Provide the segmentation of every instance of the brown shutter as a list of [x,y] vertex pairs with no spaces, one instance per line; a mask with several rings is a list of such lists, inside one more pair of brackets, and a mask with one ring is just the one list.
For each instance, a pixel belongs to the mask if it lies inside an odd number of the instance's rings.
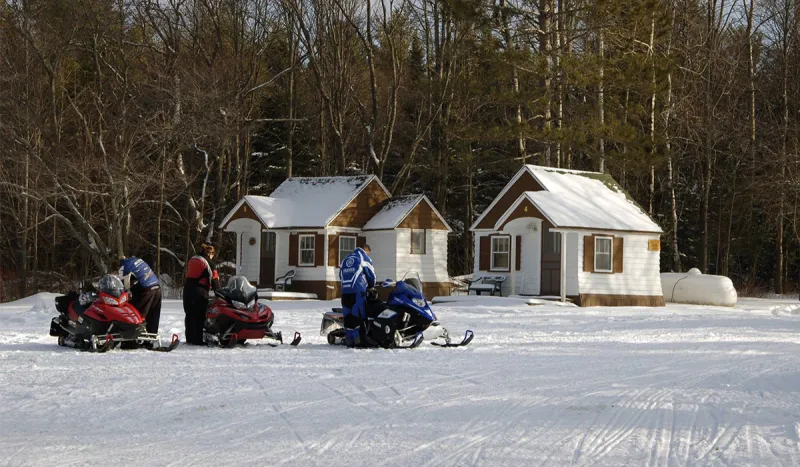
[[613,269],[614,273],[623,273],[624,244],[624,239],[619,237],[614,237],[613,242]]
[[329,234],[328,251],[328,266],[338,267],[339,241],[339,234]]
[[365,236],[358,235],[357,238],[357,247],[362,247],[367,244]]
[[479,258],[479,270],[483,271],[487,271],[490,269],[491,261],[491,236],[481,236],[479,246],[480,251]]
[[315,266],[325,266],[325,252],[324,248],[325,242],[325,234],[316,234],[315,239]]
[[583,272],[594,272],[594,238],[590,235],[586,235],[588,236],[584,236],[584,259]]
[[289,238],[288,261],[288,266],[297,266],[298,262],[298,234],[290,234]]
[[515,255],[516,266],[515,270],[520,272],[521,268],[521,258],[522,240],[522,236],[518,235],[516,237],[516,257]]

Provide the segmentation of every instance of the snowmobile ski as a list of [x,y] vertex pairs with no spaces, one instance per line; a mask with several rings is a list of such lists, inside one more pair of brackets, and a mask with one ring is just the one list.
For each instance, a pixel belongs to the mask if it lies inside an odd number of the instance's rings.
[[176,348],[177,348],[180,343],[179,338],[177,334],[173,334],[170,344],[167,346],[162,346],[162,345],[151,347],[146,347],[149,351],[164,352],[170,352]]
[[474,334],[472,330],[466,330],[464,337],[461,342],[455,343],[450,342],[449,336],[446,339],[446,343],[431,342],[432,345],[440,347],[461,347],[466,346],[473,340]]
[[[301,334],[295,330],[295,334],[292,341],[288,344],[291,346],[296,346],[302,341]],[[277,347],[285,342],[283,341],[281,332],[277,332],[274,338],[278,340],[281,344],[269,343],[267,344],[272,347]]]
[[406,345],[399,345],[395,348],[402,349],[413,349],[421,345],[424,339],[424,336],[422,332],[418,332],[412,339],[410,344]]

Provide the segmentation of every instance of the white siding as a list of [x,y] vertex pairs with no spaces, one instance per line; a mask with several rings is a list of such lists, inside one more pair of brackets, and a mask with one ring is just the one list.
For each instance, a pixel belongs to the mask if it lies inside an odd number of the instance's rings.
[[395,278],[399,281],[407,272],[418,272],[423,282],[449,282],[449,277],[447,266],[448,232],[443,230],[426,230],[426,254],[422,255],[411,254],[411,229],[396,229],[396,269]]
[[366,236],[366,242],[371,248],[371,256],[376,274],[376,280],[380,282],[387,278],[396,279],[396,262],[397,254],[395,245],[396,237],[396,233],[393,229],[383,231],[368,231],[362,234]]
[[[295,270],[296,274],[294,280],[303,281],[308,281],[313,280],[317,281],[328,280],[334,280],[327,277],[333,276],[332,267],[307,267],[289,266],[289,239],[290,231],[284,230],[276,230],[277,237],[276,240],[276,260],[277,266],[276,277],[280,277],[290,270]],[[302,232],[307,232],[324,233],[324,230],[308,230],[304,229]],[[315,245],[315,248],[326,248],[326,245]],[[291,232],[296,233],[299,231],[292,231]],[[325,259],[327,262],[327,255]]]
[[[579,265],[582,265],[582,248],[578,250],[578,234],[572,233],[567,236],[567,295],[572,296],[578,295],[579,291],[579,280],[578,275]],[[474,277],[493,275],[506,275],[507,278],[502,287],[502,293],[504,296],[512,294],[511,279],[511,272],[497,272],[480,270],[480,237],[495,234],[513,234],[509,232],[475,232],[475,240]],[[541,283],[540,266],[536,272],[539,283],[537,290],[540,290]],[[517,276],[517,280],[521,280],[519,271],[514,271]],[[537,261],[541,261],[539,257]]]
[[[656,240],[661,238],[657,235],[647,234],[627,234],[613,233],[613,236],[624,238],[623,273],[608,274],[583,272],[584,237],[593,233],[580,233],[578,244],[578,256],[574,262],[578,267],[578,275],[581,294],[639,295],[648,296],[662,296],[662,291],[660,277],[660,255],[658,251],[648,251],[648,240]],[[611,232],[596,232],[612,234]]]

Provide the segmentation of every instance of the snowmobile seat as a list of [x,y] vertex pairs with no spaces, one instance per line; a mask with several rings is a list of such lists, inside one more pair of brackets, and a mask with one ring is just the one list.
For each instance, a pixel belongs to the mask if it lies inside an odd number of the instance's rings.
[[502,283],[506,280],[506,276],[500,275],[495,276],[484,276],[469,282],[468,293],[474,291],[476,295],[480,295],[485,292],[487,292],[492,296],[496,294],[502,295],[501,291],[502,289]]
[[274,291],[286,291],[290,289],[292,284],[293,279],[295,276],[295,270],[289,270],[286,274],[276,279],[274,285]]

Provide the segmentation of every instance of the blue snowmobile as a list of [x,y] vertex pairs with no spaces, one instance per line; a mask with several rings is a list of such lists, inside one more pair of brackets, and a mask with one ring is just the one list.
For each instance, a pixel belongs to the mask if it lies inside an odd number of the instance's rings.
[[[460,342],[453,342],[446,329],[442,327],[421,291],[421,282],[417,273],[417,278],[404,278],[398,282],[388,279],[381,284],[381,288],[393,288],[387,302],[379,301],[374,290],[369,294],[366,306],[365,335],[368,347],[383,348],[415,348],[425,341],[429,341],[434,345],[442,347],[459,347],[468,345],[474,337],[473,330],[467,330]],[[345,340],[344,318],[341,308],[333,308],[332,311],[324,313],[319,334],[327,337],[328,343],[332,345],[343,345]]]

